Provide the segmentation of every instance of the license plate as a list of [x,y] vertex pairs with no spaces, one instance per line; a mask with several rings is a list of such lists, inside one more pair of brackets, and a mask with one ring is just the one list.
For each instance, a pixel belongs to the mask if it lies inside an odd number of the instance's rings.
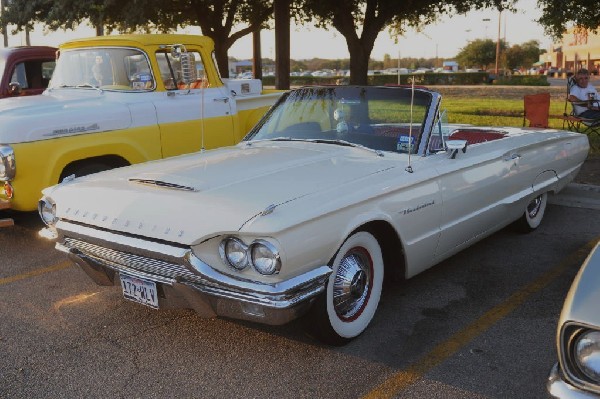
[[158,309],[158,299],[156,286],[155,282],[131,276],[121,274],[120,277],[123,294],[124,298],[153,308]]

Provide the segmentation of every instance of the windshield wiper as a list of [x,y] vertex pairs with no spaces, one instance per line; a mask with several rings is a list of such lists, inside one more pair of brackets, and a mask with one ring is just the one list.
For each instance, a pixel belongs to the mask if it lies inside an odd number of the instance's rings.
[[74,87],[79,88],[91,88],[99,91],[102,93],[103,93],[103,89],[100,88],[89,83],[85,83],[83,84],[79,84]]
[[[306,142],[327,144],[331,144],[351,147],[363,149],[368,151],[373,152],[377,155],[383,157],[384,155],[383,151],[373,149],[360,144],[355,143],[344,140],[336,139],[306,139],[287,137],[276,137],[276,138],[261,140],[256,141],[297,141]],[[251,145],[249,140],[247,145]]]
[[373,152],[379,156],[383,157],[384,155],[383,151],[378,150],[359,144],[351,142],[345,140],[335,139],[310,139],[304,141],[308,141],[318,143],[331,144],[351,147],[363,149],[368,151]]

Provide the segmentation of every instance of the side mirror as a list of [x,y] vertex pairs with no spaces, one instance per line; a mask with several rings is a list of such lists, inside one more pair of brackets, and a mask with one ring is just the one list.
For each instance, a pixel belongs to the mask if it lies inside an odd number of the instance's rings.
[[17,82],[10,82],[8,86],[8,91],[10,96],[17,96],[21,94],[22,92],[22,90],[20,84]]
[[467,148],[468,142],[465,140],[447,140],[446,143],[447,150],[449,151],[450,155],[450,159],[455,159],[458,152],[459,151],[463,151],[461,152],[465,153]]
[[181,77],[184,83],[189,85],[197,80],[197,74],[195,60],[194,55],[188,52],[184,45],[177,44],[179,45],[173,45],[171,49],[171,56],[176,59],[179,59],[181,67]]

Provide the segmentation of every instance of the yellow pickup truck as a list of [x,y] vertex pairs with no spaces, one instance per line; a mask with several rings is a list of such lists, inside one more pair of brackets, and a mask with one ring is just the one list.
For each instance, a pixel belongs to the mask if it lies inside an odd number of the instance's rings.
[[[43,188],[55,184],[72,175],[79,176],[126,165],[238,143],[282,93],[277,90],[264,91],[259,80],[234,80],[222,79],[214,62],[212,40],[202,35],[128,35],[97,37],[70,41],[59,46],[54,74],[48,88],[42,95],[4,99],[0,104],[0,209],[27,211],[35,210]],[[11,219],[0,219],[0,226],[12,224]]]

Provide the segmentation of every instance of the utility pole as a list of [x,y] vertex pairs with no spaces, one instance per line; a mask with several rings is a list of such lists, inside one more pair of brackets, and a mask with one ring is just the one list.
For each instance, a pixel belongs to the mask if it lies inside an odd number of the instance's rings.
[[499,66],[500,51],[500,47],[501,21],[501,10],[499,10],[498,23],[498,30],[496,48],[495,72],[496,78],[498,78]]

